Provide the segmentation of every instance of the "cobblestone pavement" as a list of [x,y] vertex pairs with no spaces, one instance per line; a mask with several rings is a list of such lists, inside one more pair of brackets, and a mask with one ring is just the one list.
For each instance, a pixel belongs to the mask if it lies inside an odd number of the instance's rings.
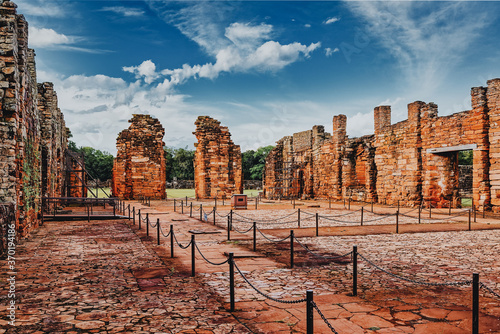
[[[48,222],[17,246],[17,261],[16,294],[17,298],[16,327],[8,326],[5,308],[7,299],[6,284],[2,284],[2,312],[0,320],[0,333],[120,333],[250,333],[224,310],[214,294],[210,293],[199,280],[191,278],[189,273],[183,272],[175,261],[164,262],[152,251],[143,245],[141,240],[124,221],[93,221],[89,222]],[[6,282],[6,270],[2,270],[2,282]],[[3,269],[6,261],[1,261]]]
[[[252,252],[251,232],[241,236],[234,232],[230,242],[225,229],[173,211],[170,202],[153,202],[150,208],[131,201],[133,206],[142,211],[141,230],[138,230],[138,217],[135,223],[122,221],[48,223],[19,245],[19,294],[18,327],[10,332],[114,332],[219,333],[306,333],[305,303],[280,303],[269,298],[292,301],[304,298],[306,290],[313,290],[318,309],[338,333],[471,333],[471,286],[426,286],[399,280],[373,268],[359,256],[358,296],[352,296],[352,264],[350,256],[331,261],[312,255],[335,256],[350,252],[357,244],[359,253],[383,269],[409,279],[436,283],[470,280],[472,271],[480,273],[480,281],[496,293],[500,292],[500,260],[498,256],[500,237],[499,230],[393,234],[376,234],[383,226],[333,227],[328,231],[332,236],[312,237],[314,228],[301,228],[298,239],[308,250],[295,243],[296,267],[289,269],[289,241],[270,243],[259,237],[256,252]],[[174,240],[175,259],[171,258],[170,237],[166,237],[171,225],[180,244],[186,247],[194,234],[199,249],[205,258],[215,263],[224,262],[231,251],[235,254],[235,263],[252,285],[266,296],[257,293],[237,271],[236,276],[236,312],[229,313],[228,264],[213,265],[205,261],[197,250],[195,265],[196,277],[191,279],[191,247],[182,250]],[[480,294],[480,333],[500,333],[500,300],[483,288]],[[314,317],[315,334],[332,332],[316,311]],[[262,230],[271,239],[286,237],[288,230]],[[160,246],[157,245],[155,224],[158,218],[161,226]],[[151,225],[147,236],[144,217],[147,211]],[[492,229],[496,223],[484,220],[480,225]],[[370,235],[360,235],[361,229],[369,230]],[[262,212],[247,210],[245,216]],[[0,324],[6,325],[6,317],[2,316]],[[420,224],[421,228],[430,228],[431,224]],[[334,235],[350,233],[355,235]]]

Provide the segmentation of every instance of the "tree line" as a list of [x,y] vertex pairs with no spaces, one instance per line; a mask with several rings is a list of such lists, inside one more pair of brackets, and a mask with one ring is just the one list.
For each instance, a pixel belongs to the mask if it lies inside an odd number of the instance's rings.
[[[166,180],[171,181],[175,179],[180,180],[194,180],[194,158],[195,150],[190,150],[187,146],[183,148],[165,147],[166,165]],[[113,157],[110,153],[89,147],[77,147],[73,141],[69,141],[69,149],[77,153],[83,153],[85,165],[87,170],[92,177],[100,181],[104,181],[112,179]],[[274,146],[259,147],[256,151],[248,150],[242,153],[242,167],[245,180],[262,180],[262,175],[265,164],[265,159]]]

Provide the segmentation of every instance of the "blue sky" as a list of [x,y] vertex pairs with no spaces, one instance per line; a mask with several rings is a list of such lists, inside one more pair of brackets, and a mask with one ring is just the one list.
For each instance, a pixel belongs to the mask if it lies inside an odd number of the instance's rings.
[[406,105],[416,100],[438,103],[440,116],[470,109],[470,87],[485,86],[488,79],[500,77],[500,2],[448,2],[276,1],[85,1],[17,0],[18,12],[27,16],[30,30],[29,44],[37,53],[38,81],[54,81],[60,106],[77,145],[94,147],[114,153],[117,134],[127,127],[132,113],[147,113],[159,118],[166,130],[164,141],[169,146],[194,148],[194,122],[199,115],[210,115],[228,126],[234,142],[245,150],[273,144],[283,136],[309,129],[314,125],[323,125],[329,133],[332,129],[332,116],[343,113],[347,115],[348,136],[353,137],[373,133],[373,108],[379,105],[392,105],[392,123],[406,119]]

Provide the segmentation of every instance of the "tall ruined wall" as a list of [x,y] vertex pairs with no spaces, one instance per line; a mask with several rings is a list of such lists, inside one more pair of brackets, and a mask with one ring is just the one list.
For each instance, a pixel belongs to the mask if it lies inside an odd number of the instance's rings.
[[16,4],[5,0],[0,7],[0,45],[2,57],[0,59],[0,110],[0,202],[14,203],[16,210],[16,225],[19,235],[25,235],[38,224],[38,215],[40,211],[40,196],[41,192],[40,183],[41,176],[40,169],[40,119],[37,107],[37,91],[34,56],[34,52],[28,49],[28,25],[23,16],[16,14]]
[[164,199],[166,196],[166,165],[163,139],[165,131],[158,119],[152,117],[147,115],[134,114],[132,119],[128,121],[131,123],[128,129],[121,131],[117,139],[117,156],[114,161],[113,172],[113,184],[112,191],[114,196],[123,199],[137,199],[140,197],[148,197],[156,199]]
[[197,130],[193,133],[198,141],[196,148],[194,163],[195,175],[195,190],[197,198],[230,198],[232,194],[239,194],[243,192],[243,177],[241,152],[240,147],[232,142],[228,128],[220,125],[220,122],[207,116],[199,116],[195,123]]
[[65,170],[64,166],[65,160],[65,152],[67,149],[68,135],[69,131],[66,127],[65,123],[64,116],[58,106],[57,95],[54,90],[53,84],[47,82],[38,84],[38,108],[40,113],[41,139],[41,164],[42,196],[49,197],[61,197],[65,195],[72,197],[72,194],[64,194],[64,176]]
[[[418,101],[408,104],[408,119],[391,125],[391,106],[379,106],[374,109],[374,135],[350,139],[345,134],[346,119],[344,115],[335,116],[333,120],[333,135],[314,144],[312,131],[306,131],[281,139],[267,158],[264,179],[265,196],[287,197],[283,180],[291,184],[299,184],[297,192],[292,194],[297,197],[328,197],[336,199],[347,196],[362,200],[372,200],[389,204],[399,203],[411,206],[418,205],[423,201],[439,207],[451,205],[460,207],[458,151],[473,150],[473,200],[476,207],[500,211],[500,79],[488,80],[488,87],[474,87],[471,91],[472,110],[465,111],[448,116],[438,117],[437,104]],[[290,168],[285,168],[286,161],[294,161]]]

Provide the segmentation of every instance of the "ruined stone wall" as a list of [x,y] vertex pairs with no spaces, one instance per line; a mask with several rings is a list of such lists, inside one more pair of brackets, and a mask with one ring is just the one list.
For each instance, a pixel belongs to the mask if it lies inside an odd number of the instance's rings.
[[195,190],[197,198],[229,198],[234,194],[241,194],[243,191],[243,177],[241,152],[240,147],[232,142],[228,128],[220,125],[220,122],[207,116],[199,116],[195,123],[197,130],[193,133],[199,142],[195,144],[196,149],[194,162],[195,176]]
[[35,58],[35,51],[28,48],[28,24],[23,16],[17,14],[16,5],[12,2],[3,0],[0,6],[0,199],[0,204],[13,206],[15,213],[15,221],[17,236],[22,237],[26,235],[40,223],[42,195],[61,196],[64,176],[62,164],[62,157],[67,146],[68,130],[65,126],[62,114],[57,107],[57,99],[51,83],[37,84]]
[[28,49],[28,25],[23,16],[16,14],[16,4],[5,0],[0,7],[0,45],[2,56],[0,60],[1,73],[0,78],[0,139],[0,202],[14,203],[16,210],[16,225],[19,235],[25,235],[38,224],[38,215],[40,211],[40,120],[37,108],[37,89],[35,71],[34,52]]
[[130,127],[120,133],[117,139],[117,156],[114,161],[113,174],[113,185],[112,189],[113,195],[122,199],[137,199],[140,197],[147,197],[155,199],[164,199],[166,196],[166,165],[163,139],[165,131],[158,119],[152,117],[147,115],[134,114],[130,122]]
[[[61,197],[66,195],[72,197],[70,194],[65,194],[64,187],[64,176],[65,170],[64,166],[65,158],[65,152],[67,149],[68,135],[69,131],[66,127],[64,117],[61,111],[58,107],[57,96],[54,90],[53,84],[47,82],[38,84],[38,108],[40,113],[41,131],[41,151],[42,185],[42,196],[47,197]],[[84,197],[82,193],[79,197]]]
[[[476,87],[471,89],[472,109],[448,116],[439,117],[436,104],[418,101],[408,104],[408,119],[391,125],[391,106],[379,106],[374,109],[374,135],[350,139],[345,134],[346,119],[342,114],[333,118],[333,136],[315,142],[310,130],[282,139],[267,158],[264,179],[265,196],[280,191],[278,179],[283,178],[283,163],[292,151],[294,164],[289,172],[292,177],[290,182],[300,184],[297,197],[331,198],[338,199],[347,196],[366,201],[374,200],[382,203],[415,206],[423,202],[427,205],[442,207],[450,205],[460,206],[458,152],[462,150],[473,150],[473,200],[476,207],[500,211],[500,79],[488,80],[488,87]],[[290,149],[284,144],[291,140]]]

